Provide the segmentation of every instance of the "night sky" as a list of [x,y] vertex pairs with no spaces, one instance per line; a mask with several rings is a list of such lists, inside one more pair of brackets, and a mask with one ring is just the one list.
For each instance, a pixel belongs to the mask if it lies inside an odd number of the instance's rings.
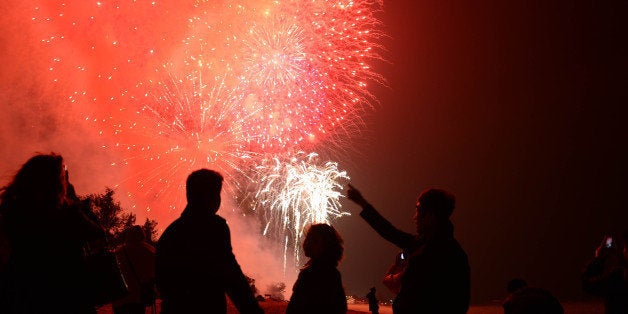
[[[449,189],[457,195],[457,207],[452,217],[456,237],[468,254],[472,272],[472,304],[482,304],[506,297],[506,282],[514,277],[524,278],[531,285],[546,288],[563,301],[588,299],[580,287],[580,272],[606,234],[628,230],[628,212],[625,203],[628,186],[626,111],[628,84],[628,0],[585,1],[482,1],[388,0],[380,14],[384,36],[377,41],[384,49],[381,60],[373,66],[386,80],[386,84],[371,83],[368,87],[378,101],[363,117],[362,131],[347,135],[345,149],[335,160],[348,172],[352,183],[390,222],[411,233],[415,230],[412,219],[416,198],[423,189],[433,186]],[[67,159],[78,194],[99,192],[121,180],[110,166],[114,152],[101,150],[100,139],[89,126],[67,122],[82,114],[67,106],[67,92],[50,83],[50,53],[38,40],[47,24],[30,23],[33,3],[14,0],[0,7],[0,65],[0,106],[0,181],[2,185],[33,152],[59,152]],[[371,286],[377,286],[380,299],[391,297],[380,281],[399,250],[379,237],[359,216],[359,207],[343,199],[343,208],[354,215],[333,222],[345,240],[345,257],[339,268],[348,294],[365,296]],[[164,1],[140,18],[149,22],[135,40],[161,44],[161,37],[177,38],[176,20],[163,12],[180,9],[177,1]],[[92,80],[97,96],[130,82],[135,83],[147,72],[130,70],[158,63],[158,53],[127,66],[110,85]],[[92,68],[103,69],[125,56],[123,49],[107,47],[97,51],[104,60],[93,60]],[[61,71],[62,79],[81,87],[83,77]],[[251,262],[242,251],[236,254],[246,271]],[[94,37],[117,30],[112,26],[107,30],[94,29]],[[246,243],[241,234],[233,232],[233,243]],[[279,266],[262,264],[257,267],[279,272]],[[82,51],[69,46],[67,53]],[[138,6],[150,7],[148,3],[136,2]]]
[[[349,171],[352,183],[386,217],[401,229],[412,232],[414,203],[420,191],[432,185],[449,189],[457,195],[457,208],[453,215],[455,235],[468,254],[472,271],[472,303],[484,303],[505,297],[505,284],[513,277],[522,277],[531,285],[546,288],[562,300],[580,300],[588,297],[581,290],[579,273],[605,234],[628,230],[628,212],[625,206],[628,165],[626,119],[628,8],[627,1],[515,1],[395,1],[387,1],[382,18],[389,37],[384,40],[386,62],[378,66],[390,85],[375,89],[381,103],[366,120],[367,127],[352,159],[342,163]],[[377,236],[358,215],[358,207],[345,201],[355,216],[340,220],[337,225],[345,240],[346,254],[341,269],[348,291],[365,295],[369,287],[375,285],[383,297],[387,289],[379,283],[398,249]]]

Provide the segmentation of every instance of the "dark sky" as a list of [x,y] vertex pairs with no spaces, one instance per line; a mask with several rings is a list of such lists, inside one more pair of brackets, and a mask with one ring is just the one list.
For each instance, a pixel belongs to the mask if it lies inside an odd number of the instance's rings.
[[[576,300],[586,298],[580,287],[580,271],[606,233],[628,231],[628,212],[625,206],[628,172],[627,133],[625,124],[628,83],[628,21],[628,1],[423,1],[386,1],[382,19],[389,38],[383,39],[386,63],[378,64],[378,69],[387,79],[389,87],[375,86],[375,93],[381,103],[366,119],[366,130],[356,141],[354,157],[341,163],[350,173],[352,182],[381,213],[403,230],[413,232],[412,218],[416,196],[422,190],[433,185],[454,191],[458,202],[453,217],[455,235],[468,254],[472,270],[472,303],[485,303],[505,296],[505,285],[512,277],[522,277],[532,285],[547,288],[562,300]],[[377,236],[358,215],[358,207],[346,201],[344,206],[355,214],[336,223],[345,241],[345,259],[340,268],[349,293],[365,294],[374,284],[383,297],[387,290],[379,283],[398,249]]]

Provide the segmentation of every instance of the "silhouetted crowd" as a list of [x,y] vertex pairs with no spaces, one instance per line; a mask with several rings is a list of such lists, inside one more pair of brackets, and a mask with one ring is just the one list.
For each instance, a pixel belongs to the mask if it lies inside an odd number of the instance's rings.
[[[127,230],[122,244],[114,248],[108,243],[105,231],[89,208],[79,200],[69,179],[68,167],[60,155],[52,153],[33,156],[18,170],[11,182],[0,190],[0,313],[95,313],[98,306],[112,304],[114,313],[145,313],[147,309],[155,311],[157,298],[161,300],[161,312],[167,314],[194,313],[227,313],[227,295],[240,313],[264,313],[232,251],[230,230],[225,219],[216,214],[220,207],[223,176],[214,170],[202,169],[192,172],[186,180],[187,205],[179,217],[167,227],[154,247],[147,241],[145,231],[138,225]],[[450,218],[456,206],[455,196],[447,190],[430,187],[418,196],[414,218],[417,233],[407,233],[393,226],[350,184],[346,196],[361,208],[359,215],[383,238],[401,250],[383,279],[384,285],[396,295],[393,304],[393,313],[466,313],[469,307],[470,291],[470,268],[467,255],[454,236],[454,228]],[[312,313],[347,313],[347,300],[338,266],[343,257],[343,240],[339,233],[329,224],[313,224],[306,230],[303,245],[304,255],[309,258],[300,271],[286,310],[287,314]],[[606,313],[628,313],[628,233],[620,237],[606,237],[582,273],[583,290],[604,298]],[[564,313],[561,303],[546,290],[530,286],[522,279],[512,279],[507,286],[508,296],[502,303],[505,314],[526,313]],[[379,307],[373,286],[367,295],[370,312],[378,313]]]

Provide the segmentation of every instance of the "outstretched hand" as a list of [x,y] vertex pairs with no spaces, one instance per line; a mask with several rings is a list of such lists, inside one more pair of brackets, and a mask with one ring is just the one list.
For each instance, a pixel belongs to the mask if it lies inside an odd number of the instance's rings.
[[347,193],[347,198],[351,200],[361,206],[365,205],[367,203],[363,196],[361,194],[359,190],[358,190],[350,184],[348,184]]

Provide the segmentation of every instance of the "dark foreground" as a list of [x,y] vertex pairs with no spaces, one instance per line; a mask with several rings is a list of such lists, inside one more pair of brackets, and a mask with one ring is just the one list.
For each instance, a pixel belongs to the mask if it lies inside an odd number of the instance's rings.
[[[604,312],[603,304],[600,302],[562,302],[566,314],[603,314]],[[287,306],[287,302],[277,301],[265,301],[260,303],[266,314],[284,314]],[[498,305],[485,305],[481,306],[471,306],[467,314],[502,314],[503,312],[502,308]],[[368,304],[350,304],[348,314],[368,313]],[[388,306],[380,306],[380,314],[391,314],[393,310]],[[99,309],[98,314],[111,314],[112,312],[111,307],[106,306]],[[228,314],[237,314],[238,312],[232,305],[228,310]],[[146,310],[146,314],[153,313],[149,310]],[[156,313],[159,313],[158,308]]]

